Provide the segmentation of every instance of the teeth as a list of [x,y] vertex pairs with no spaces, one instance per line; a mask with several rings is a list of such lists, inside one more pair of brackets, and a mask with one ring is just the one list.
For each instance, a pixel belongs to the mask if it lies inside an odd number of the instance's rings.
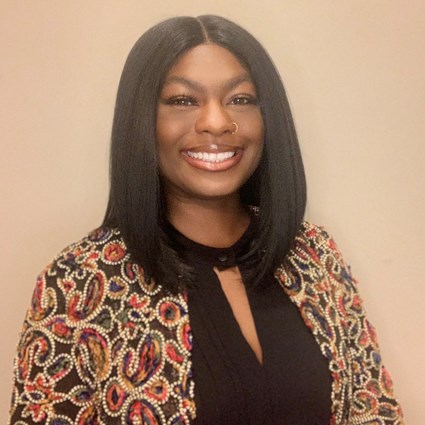
[[235,151],[217,153],[197,152],[187,151],[187,155],[193,158],[201,160],[207,162],[222,162],[234,156],[235,155]]

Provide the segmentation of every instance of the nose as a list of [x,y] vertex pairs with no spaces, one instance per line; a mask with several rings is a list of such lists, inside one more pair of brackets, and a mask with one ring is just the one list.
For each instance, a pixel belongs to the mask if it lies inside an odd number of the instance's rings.
[[234,125],[230,115],[225,106],[218,102],[209,102],[201,107],[194,126],[197,133],[209,133],[215,136],[219,136],[225,133],[231,133],[234,129]]

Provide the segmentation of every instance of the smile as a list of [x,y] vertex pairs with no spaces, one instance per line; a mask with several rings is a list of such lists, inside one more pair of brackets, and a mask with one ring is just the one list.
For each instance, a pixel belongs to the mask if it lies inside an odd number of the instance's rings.
[[219,163],[227,160],[235,156],[237,152],[233,151],[216,153],[200,152],[187,151],[186,154],[187,155],[192,158],[203,161],[211,163]]
[[220,152],[210,152],[198,149],[196,152],[195,149],[189,149],[182,152],[184,160],[193,167],[198,169],[210,172],[221,172],[229,170],[237,165],[241,161],[243,154],[243,149],[237,148],[232,150],[228,150]]

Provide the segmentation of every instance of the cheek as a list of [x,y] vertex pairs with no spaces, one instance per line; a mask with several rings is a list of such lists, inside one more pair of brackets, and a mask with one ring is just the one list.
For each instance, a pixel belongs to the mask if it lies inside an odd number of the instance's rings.
[[254,163],[252,168],[254,172],[258,167],[261,161],[261,160],[263,153],[263,144],[262,142],[258,144],[257,148],[253,162]]
[[262,154],[263,156],[264,144],[264,130],[263,121],[261,115],[260,116],[255,127],[255,129],[253,132],[253,140],[255,140],[256,141],[254,146],[255,154],[255,161],[256,163],[255,168],[257,167],[261,160]]
[[253,136],[253,140],[256,140],[256,146],[259,151],[260,157],[263,150],[265,133],[264,135],[264,128],[263,119],[260,113],[256,120],[256,123],[252,131]]
[[159,149],[163,145],[173,145],[177,143],[186,136],[193,126],[191,118],[183,115],[184,114],[172,114],[162,113],[159,111],[158,113],[156,127],[156,137]]
[[169,178],[170,173],[172,174],[181,149],[183,145],[182,140],[184,140],[187,133],[187,124],[182,120],[170,119],[162,114],[158,114],[156,130],[156,144],[158,165],[159,171],[164,177]]
[[251,135],[251,138],[262,142],[264,138],[264,122],[261,110],[257,109],[245,117],[245,122]]

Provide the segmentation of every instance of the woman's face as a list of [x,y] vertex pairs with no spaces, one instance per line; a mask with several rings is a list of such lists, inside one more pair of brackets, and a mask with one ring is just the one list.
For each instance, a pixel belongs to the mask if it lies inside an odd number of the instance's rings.
[[262,116],[258,105],[256,90],[250,76],[234,55],[227,50],[214,44],[204,44],[191,49],[179,59],[167,74],[159,99],[156,128],[157,148],[160,172],[168,195],[173,195],[181,199],[212,199],[237,195],[240,188],[254,172],[262,156],[264,130]]

